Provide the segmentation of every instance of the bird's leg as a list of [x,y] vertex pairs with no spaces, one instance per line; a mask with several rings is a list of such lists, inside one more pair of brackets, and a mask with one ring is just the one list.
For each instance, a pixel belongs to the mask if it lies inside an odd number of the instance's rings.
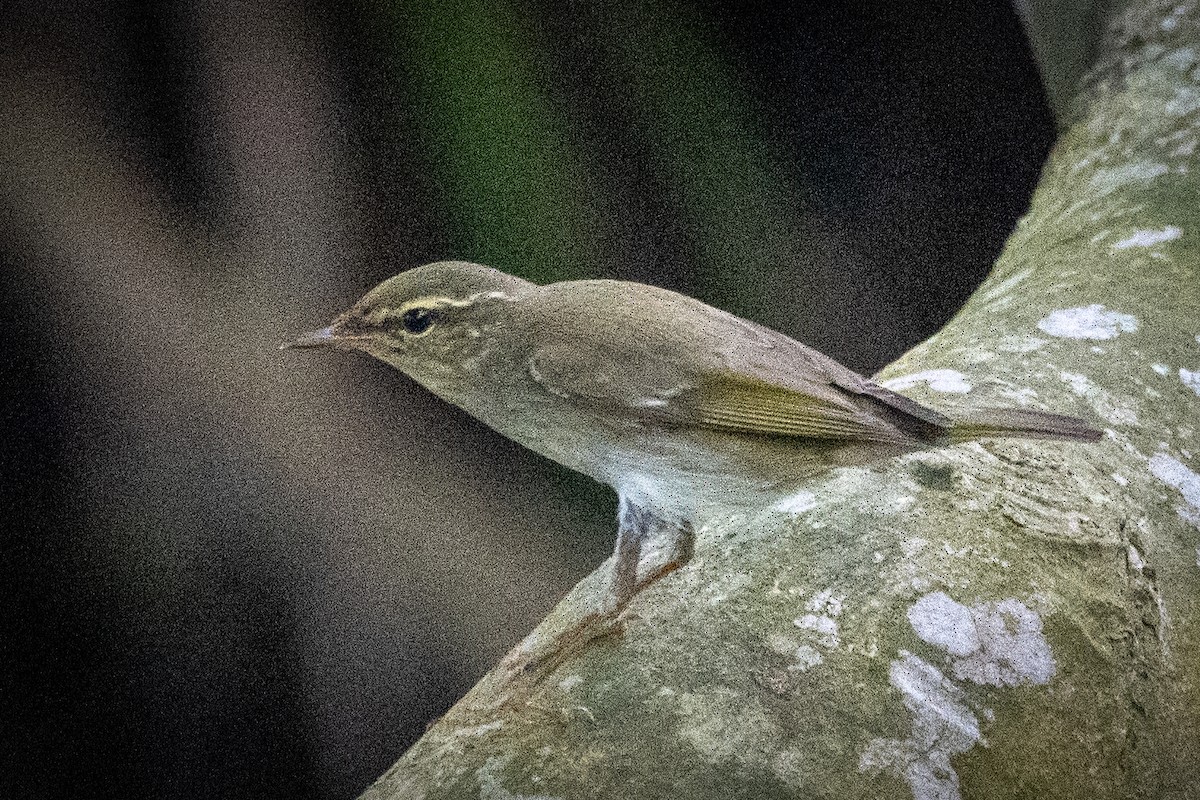
[[[610,597],[613,615],[619,614],[638,592],[690,561],[693,553],[694,533],[689,521],[671,522],[621,496],[618,512],[618,537],[614,557],[613,575],[610,586]],[[669,556],[665,561],[653,566],[649,572],[639,580],[638,571],[644,542],[668,540],[670,547]]]
[[651,532],[650,521],[655,518],[644,509],[621,496],[618,509],[618,534],[613,556],[613,564],[606,605],[617,613],[624,608],[636,593],[639,587],[637,581],[643,541]]
[[[582,653],[592,642],[619,632],[622,614],[637,594],[661,578],[686,564],[692,558],[694,535],[693,528],[688,521],[671,522],[621,496],[618,512],[618,533],[609,585],[601,608],[588,614],[547,643],[529,647],[523,644],[514,649],[505,660],[512,671],[529,676],[535,684],[571,658]],[[639,575],[639,565],[644,547],[647,542],[669,545],[667,559],[653,566],[645,575]]]

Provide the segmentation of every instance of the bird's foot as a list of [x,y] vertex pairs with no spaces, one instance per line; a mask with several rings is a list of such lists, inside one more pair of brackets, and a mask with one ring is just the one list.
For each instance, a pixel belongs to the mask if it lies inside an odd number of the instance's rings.
[[590,612],[565,630],[549,635],[535,632],[511,650],[502,660],[500,666],[509,684],[524,684],[531,689],[539,685],[562,665],[580,656],[601,640],[618,638],[624,631],[623,607],[619,609]]
[[531,688],[538,685],[564,664],[582,655],[599,642],[618,638],[624,633],[629,604],[638,593],[668,574],[680,568],[686,561],[672,560],[657,567],[639,581],[628,596],[610,598],[610,606],[603,610],[590,612],[566,629],[549,636],[535,632],[511,650],[500,663],[510,682],[527,683]]
[[[627,609],[636,595],[665,576],[688,563],[692,556],[694,534],[689,522],[669,522],[622,498],[619,515],[619,536],[613,560],[613,573],[602,609],[590,612],[564,630],[548,635],[535,632],[510,651],[500,664],[504,682],[512,687],[525,686],[523,690],[513,692],[513,697],[526,696],[565,663],[584,654],[595,643],[620,636],[623,632]],[[668,558],[643,573],[640,568],[643,543],[649,537],[667,540],[670,545]]]

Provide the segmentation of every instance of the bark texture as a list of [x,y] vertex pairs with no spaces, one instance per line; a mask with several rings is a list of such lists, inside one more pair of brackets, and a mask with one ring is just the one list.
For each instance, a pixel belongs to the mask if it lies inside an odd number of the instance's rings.
[[[943,410],[1012,405],[1078,414],[1106,428],[1105,440],[1093,446],[995,440],[917,454],[868,470],[839,470],[802,488],[788,512],[709,520],[700,532],[695,561],[637,598],[621,636],[598,643],[536,685],[512,679],[501,667],[479,684],[364,795],[369,798],[931,798],[1200,798],[1200,380],[1200,187],[1194,174],[1200,125],[1200,11],[1194,2],[1133,3],[1115,11],[1031,206],[988,280],[946,328],[883,371],[889,385]],[[608,564],[578,586],[531,637],[547,636],[596,602]]]

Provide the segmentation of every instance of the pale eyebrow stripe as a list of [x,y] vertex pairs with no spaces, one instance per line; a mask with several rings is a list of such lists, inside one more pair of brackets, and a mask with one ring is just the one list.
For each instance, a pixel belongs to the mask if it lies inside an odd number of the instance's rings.
[[513,296],[500,291],[478,292],[463,299],[456,299],[444,296],[427,295],[412,299],[395,308],[383,307],[375,310],[366,318],[371,324],[380,324],[390,319],[397,318],[413,308],[466,307],[472,305],[482,299],[493,299],[507,301],[516,300]]

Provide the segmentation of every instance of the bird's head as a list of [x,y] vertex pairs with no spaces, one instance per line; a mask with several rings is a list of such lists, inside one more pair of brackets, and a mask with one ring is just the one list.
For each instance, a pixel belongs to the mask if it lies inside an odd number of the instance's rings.
[[403,371],[435,391],[471,372],[498,346],[504,324],[511,315],[509,306],[536,288],[535,284],[486,266],[466,262],[450,261],[433,263],[398,274],[379,284],[327,327],[302,336],[283,347],[306,348],[325,347],[363,351]]

